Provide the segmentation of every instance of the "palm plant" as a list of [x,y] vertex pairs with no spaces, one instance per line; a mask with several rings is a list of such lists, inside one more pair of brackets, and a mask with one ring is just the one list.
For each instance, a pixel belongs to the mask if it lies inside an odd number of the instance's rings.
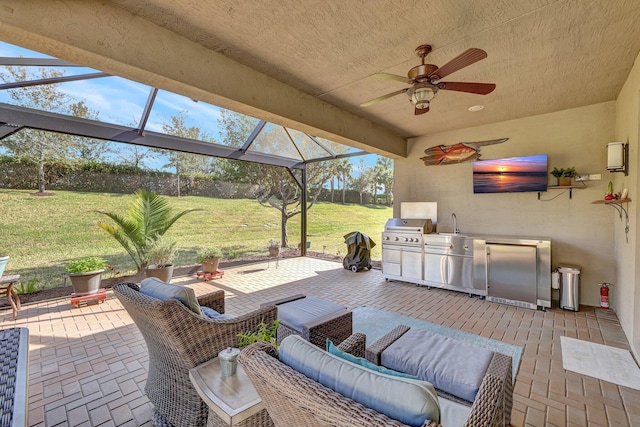
[[113,223],[98,221],[97,226],[120,243],[133,260],[139,272],[143,270],[148,264],[148,251],[155,241],[161,236],[180,218],[186,214],[200,209],[188,209],[174,214],[166,197],[142,189],[135,192],[135,198],[129,206],[125,216],[111,212],[97,211],[111,219]]

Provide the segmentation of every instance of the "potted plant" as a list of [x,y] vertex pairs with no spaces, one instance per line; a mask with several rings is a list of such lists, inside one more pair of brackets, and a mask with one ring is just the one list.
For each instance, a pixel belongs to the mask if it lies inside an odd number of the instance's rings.
[[260,324],[257,332],[252,332],[238,333],[238,347],[243,348],[256,342],[263,341],[272,344],[277,350],[277,331],[280,321],[275,319],[269,326],[263,322]]
[[113,212],[97,211],[109,218],[113,222],[98,221],[97,226],[117,241],[126,251],[135,263],[138,272],[144,271],[149,259],[148,252],[149,248],[159,236],[164,235],[169,228],[179,219],[188,213],[201,210],[202,209],[188,209],[175,213],[170,206],[168,198],[145,190],[138,190],[125,215]]
[[155,277],[167,283],[171,280],[173,272],[173,259],[177,243],[175,241],[171,241],[162,236],[157,236],[147,247],[147,266],[145,270],[146,277]]
[[557,186],[571,186],[572,179],[576,174],[575,167],[565,168],[559,169],[555,167],[551,173],[553,176],[557,178]]
[[8,251],[4,250],[1,246],[0,249],[0,278],[1,278],[5,269],[7,263],[9,259]]
[[197,255],[197,262],[202,264],[204,273],[215,273],[218,271],[219,261],[223,256],[223,252],[219,248],[213,247],[208,248],[204,248],[199,251]]
[[95,294],[99,291],[103,272],[107,266],[107,262],[103,259],[98,257],[90,257],[71,261],[66,264],[66,272],[71,281],[74,292],[76,296],[90,295]]
[[269,255],[272,257],[276,257],[279,255],[280,243],[278,240],[270,239],[268,243],[268,247]]

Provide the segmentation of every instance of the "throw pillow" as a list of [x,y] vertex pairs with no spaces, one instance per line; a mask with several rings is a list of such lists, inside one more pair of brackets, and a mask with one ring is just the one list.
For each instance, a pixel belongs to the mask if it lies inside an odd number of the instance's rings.
[[222,314],[211,308],[206,306],[200,306],[201,311],[204,316],[210,319],[220,320],[224,320],[232,318],[232,316],[226,314]]
[[374,371],[389,375],[417,380],[420,379],[416,376],[389,369],[383,366],[379,366],[371,362],[366,359],[357,357],[349,353],[342,351],[334,345],[330,339],[327,339],[326,344],[327,352],[336,356]]
[[148,278],[141,281],[140,293],[162,300],[176,299],[196,314],[202,315],[201,308],[195,295],[193,289],[187,287],[166,283],[156,278]]

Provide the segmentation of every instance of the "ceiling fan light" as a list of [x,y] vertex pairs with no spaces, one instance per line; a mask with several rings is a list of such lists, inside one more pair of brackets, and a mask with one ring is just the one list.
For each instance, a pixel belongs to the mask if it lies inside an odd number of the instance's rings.
[[412,103],[416,108],[420,109],[424,109],[429,107],[430,101],[434,99],[437,94],[437,89],[431,86],[413,86],[407,93]]

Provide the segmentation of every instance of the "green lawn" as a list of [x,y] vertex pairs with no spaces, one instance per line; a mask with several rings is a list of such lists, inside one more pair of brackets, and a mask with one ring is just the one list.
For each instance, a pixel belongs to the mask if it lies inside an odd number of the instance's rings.
[[[64,284],[64,264],[70,260],[90,256],[101,256],[111,263],[120,274],[132,273],[135,265],[117,242],[96,227],[95,223],[104,217],[94,210],[124,211],[132,199],[132,195],[56,191],[54,196],[31,196],[32,190],[0,190],[0,244],[11,256],[5,274],[20,274],[23,285],[37,277],[37,287],[55,287]],[[276,209],[262,206],[255,200],[246,199],[234,200],[187,196],[179,198],[170,197],[171,206],[176,210],[198,208],[203,210],[188,214],[179,220],[165,236],[178,240],[178,251],[174,264],[179,265],[194,264],[198,247],[217,246],[233,257],[267,254],[268,239],[280,240],[280,213]],[[352,231],[361,231],[371,236],[376,243],[380,243],[380,235],[387,219],[393,215],[391,208],[380,206],[345,205],[328,203],[317,203],[308,212],[308,239],[311,243],[310,250],[342,255],[346,252],[343,236]],[[289,243],[295,249],[300,239],[300,215],[289,221]],[[372,259],[380,259],[380,244],[372,250]]]

